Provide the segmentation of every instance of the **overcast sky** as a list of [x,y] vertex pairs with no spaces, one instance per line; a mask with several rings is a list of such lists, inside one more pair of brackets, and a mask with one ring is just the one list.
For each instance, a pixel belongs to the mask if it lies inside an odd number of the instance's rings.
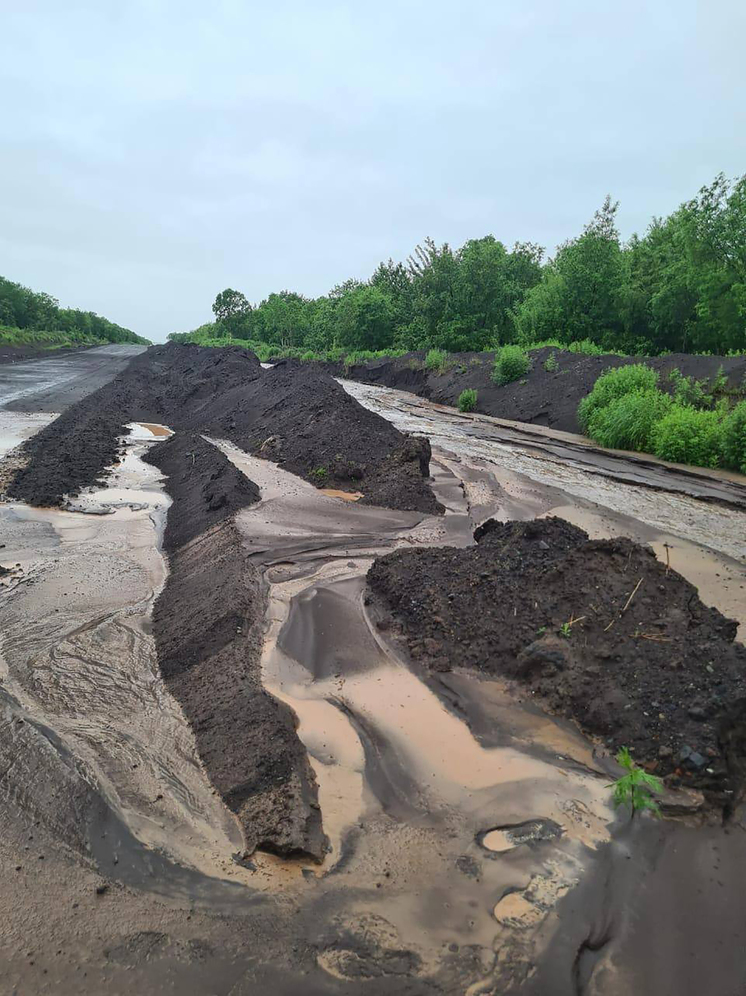
[[0,274],[56,295],[63,305],[88,308],[155,340],[207,321],[215,294],[227,285],[243,290],[252,302],[284,287],[315,296],[349,276],[367,277],[381,258],[403,259],[426,234],[455,245],[490,232],[503,241],[532,240],[550,248],[579,231],[608,192],[621,201],[619,222],[624,236],[644,230],[652,214],[666,214],[721,170],[731,177],[746,172],[746,5],[743,0],[608,2],[601,0],[396,0],[331,3],[324,0],[200,0],[94,0],[0,0]]

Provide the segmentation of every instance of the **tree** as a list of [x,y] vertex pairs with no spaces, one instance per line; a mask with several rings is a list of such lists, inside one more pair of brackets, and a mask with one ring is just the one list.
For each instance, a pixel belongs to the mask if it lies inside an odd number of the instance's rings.
[[223,326],[228,335],[234,336],[242,323],[247,317],[251,310],[251,306],[244,294],[227,287],[216,296],[212,308],[216,321]]

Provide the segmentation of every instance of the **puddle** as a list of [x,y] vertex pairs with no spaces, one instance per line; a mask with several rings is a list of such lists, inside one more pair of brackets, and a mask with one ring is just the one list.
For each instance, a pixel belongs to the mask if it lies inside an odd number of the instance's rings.
[[537,819],[520,824],[496,828],[481,835],[478,839],[480,844],[486,849],[493,852],[506,852],[531,842],[551,840],[561,837],[563,830],[560,825],[551,820]]
[[319,489],[320,493],[332,497],[341,499],[345,501],[355,502],[362,498],[364,494],[357,492],[350,492],[334,489]]

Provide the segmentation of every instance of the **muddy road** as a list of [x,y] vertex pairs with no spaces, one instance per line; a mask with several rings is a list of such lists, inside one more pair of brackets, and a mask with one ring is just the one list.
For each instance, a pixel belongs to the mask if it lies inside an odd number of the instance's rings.
[[[612,810],[608,785],[613,764],[573,726],[518,698],[505,681],[459,670],[427,674],[402,655],[368,602],[365,576],[375,557],[397,549],[472,544],[473,530],[490,516],[503,520],[559,515],[598,537],[625,535],[647,544],[698,588],[703,602],[746,624],[746,490],[743,479],[680,471],[599,453],[568,436],[468,417],[395,391],[347,383],[350,394],[401,429],[425,433],[432,441],[432,487],[445,515],[361,505],[353,492],[319,487],[212,434],[205,442],[260,489],[230,520],[236,550],[262,596],[262,614],[252,631],[263,690],[291,711],[312,772],[326,844],[320,861],[247,850],[239,812],[223,803],[200,746],[208,727],[189,720],[188,699],[160,672],[153,633],[153,607],[168,577],[162,537],[170,502],[160,470],[143,459],[170,431],[157,423],[136,424],[105,484],[81,495],[78,512],[0,504],[0,614],[0,859],[4,886],[0,909],[0,991],[21,994],[181,993],[202,994],[548,994],[734,994],[746,985],[746,900],[738,883],[746,865],[746,840],[739,808],[724,825],[720,814],[701,811],[697,793],[671,792],[666,820],[632,820]],[[1,414],[6,449],[50,421],[37,403]],[[212,609],[207,595],[189,605],[196,630]],[[9,394],[26,389],[7,372]]]

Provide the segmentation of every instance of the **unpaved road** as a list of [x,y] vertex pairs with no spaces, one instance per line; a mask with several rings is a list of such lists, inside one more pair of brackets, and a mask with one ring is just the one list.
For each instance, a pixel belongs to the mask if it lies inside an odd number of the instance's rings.
[[[697,818],[625,821],[610,809],[607,764],[574,729],[516,701],[502,683],[457,671],[426,678],[400,659],[364,606],[364,575],[374,556],[398,546],[471,542],[472,529],[490,515],[510,519],[557,513],[599,536],[621,533],[649,543],[695,584],[704,600],[746,624],[746,512],[738,509],[743,483],[716,475],[688,475],[594,455],[559,435],[508,436],[497,422],[469,419],[398,392],[352,384],[347,390],[402,428],[424,431],[433,441],[435,491],[448,510],[444,517],[358,506],[213,439],[260,488],[263,500],[238,514],[244,544],[269,587],[262,673],[265,688],[293,708],[319,784],[319,804],[332,849],[320,867],[259,854],[244,862],[238,825],[215,794],[195,752],[194,736],[157,670],[150,627],[150,607],[166,576],[160,541],[167,502],[157,472],[140,458],[160,429],[140,426],[107,486],[86,497],[88,507],[115,509],[104,516],[0,505],[0,564],[21,566],[3,583],[0,657],[0,863],[4,886],[0,907],[0,986],[10,993],[277,994],[613,994],[734,994],[744,991],[746,900],[739,884],[746,862],[746,839],[739,813],[727,827]],[[35,430],[40,415],[6,415],[9,442]],[[494,829],[529,823],[528,837]]]

